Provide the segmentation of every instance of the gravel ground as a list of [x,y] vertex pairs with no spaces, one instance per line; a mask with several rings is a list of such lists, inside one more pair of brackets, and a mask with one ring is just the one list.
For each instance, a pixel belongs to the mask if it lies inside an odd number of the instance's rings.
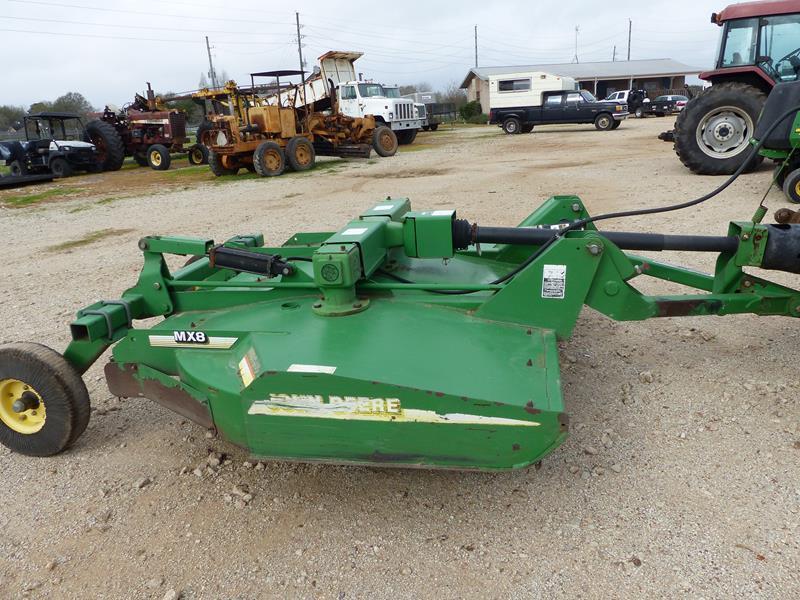
[[[586,309],[572,339],[562,344],[564,394],[571,417],[571,437],[536,470],[491,474],[253,462],[245,452],[208,436],[204,430],[146,400],[121,400],[111,397],[101,376],[103,359],[84,376],[93,401],[92,424],[71,451],[51,459],[31,459],[0,450],[0,598],[17,598],[553,598],[731,597],[790,598],[799,596],[800,411],[796,367],[798,328],[790,319],[747,316],[668,319],[618,324]],[[67,323],[76,310],[97,299],[116,297],[135,280],[141,261],[135,242],[141,235],[175,233],[222,238],[261,229],[275,246],[296,231],[332,230],[385,195],[410,197],[415,208],[457,207],[460,216],[487,224],[514,225],[551,194],[578,193],[594,213],[625,207],[654,206],[700,195],[721,180],[690,175],[656,134],[672,124],[666,119],[630,120],[614,133],[574,126],[542,128],[529,135],[504,136],[496,128],[473,128],[420,135],[415,146],[393,158],[336,164],[316,174],[218,184],[187,180],[186,185],[127,192],[111,202],[106,191],[127,181],[125,172],[73,180],[82,191],[59,201],[0,211],[0,230],[9,250],[0,268],[0,342],[32,339],[62,350],[68,341]],[[766,168],[743,178],[720,197],[696,210],[610,223],[608,228],[723,235],[728,220],[749,218],[770,180]],[[710,255],[659,256],[707,271],[714,267]],[[775,190],[766,201],[772,210],[788,204]],[[796,277],[770,273],[772,280],[797,285]],[[673,287],[656,281],[645,290],[666,292]]]

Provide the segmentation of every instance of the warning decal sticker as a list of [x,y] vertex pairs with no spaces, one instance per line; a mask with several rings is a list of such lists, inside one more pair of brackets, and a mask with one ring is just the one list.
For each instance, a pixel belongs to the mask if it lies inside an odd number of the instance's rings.
[[566,272],[566,265],[549,265],[545,264],[543,268],[542,290],[541,294],[542,298],[548,298],[563,299],[565,296]]

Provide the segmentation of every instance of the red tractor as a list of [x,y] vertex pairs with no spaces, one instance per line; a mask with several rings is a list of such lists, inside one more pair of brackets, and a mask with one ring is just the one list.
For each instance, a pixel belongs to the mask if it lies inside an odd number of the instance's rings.
[[[133,102],[120,110],[112,105],[106,106],[103,112],[95,114],[96,119],[86,125],[87,132],[91,140],[97,147],[103,170],[118,170],[122,166],[125,156],[132,156],[140,166],[148,166],[156,170],[167,170],[171,162],[171,153],[183,153],[188,151],[183,147],[188,139],[186,135],[186,114],[180,110],[167,108],[157,99],[148,83],[147,98],[137,93]],[[196,144],[188,149],[190,164],[204,164],[207,160],[207,152],[203,146]]]
[[[712,22],[723,28],[714,70],[702,73],[698,77],[711,83],[711,87],[690,100],[676,119],[674,134],[674,148],[682,163],[695,173],[711,175],[731,174],[743,164],[760,113],[767,96],[776,83],[800,79],[800,0],[774,0],[734,4],[711,16]],[[755,169],[763,159],[759,157],[747,166],[748,170]]]

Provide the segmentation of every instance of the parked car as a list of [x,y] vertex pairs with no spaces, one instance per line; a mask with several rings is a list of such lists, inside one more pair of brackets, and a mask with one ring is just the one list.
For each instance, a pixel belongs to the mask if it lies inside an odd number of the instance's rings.
[[598,130],[615,130],[629,114],[627,104],[615,101],[599,101],[587,90],[567,91],[544,91],[538,105],[533,105],[509,108],[491,108],[489,116],[489,123],[500,125],[507,134],[524,133],[530,132],[536,125],[593,123]]
[[650,101],[645,90],[622,90],[613,92],[606,97],[604,101],[612,101],[621,102],[627,104],[629,113],[633,114],[638,118],[642,118],[649,110]]
[[650,104],[650,112],[659,117],[679,112],[685,107],[689,99],[687,96],[679,95],[662,95],[654,99]]

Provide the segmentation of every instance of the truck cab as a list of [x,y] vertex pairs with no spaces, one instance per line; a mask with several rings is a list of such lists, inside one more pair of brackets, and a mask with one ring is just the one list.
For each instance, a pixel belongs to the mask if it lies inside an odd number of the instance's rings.
[[395,97],[390,90],[396,90],[397,88],[386,88],[379,83],[360,81],[347,81],[336,85],[339,109],[342,114],[353,117],[363,117],[367,115],[373,115],[377,121],[389,126],[395,133],[400,144],[411,143],[422,124],[416,113],[413,101],[399,97],[399,89]]

